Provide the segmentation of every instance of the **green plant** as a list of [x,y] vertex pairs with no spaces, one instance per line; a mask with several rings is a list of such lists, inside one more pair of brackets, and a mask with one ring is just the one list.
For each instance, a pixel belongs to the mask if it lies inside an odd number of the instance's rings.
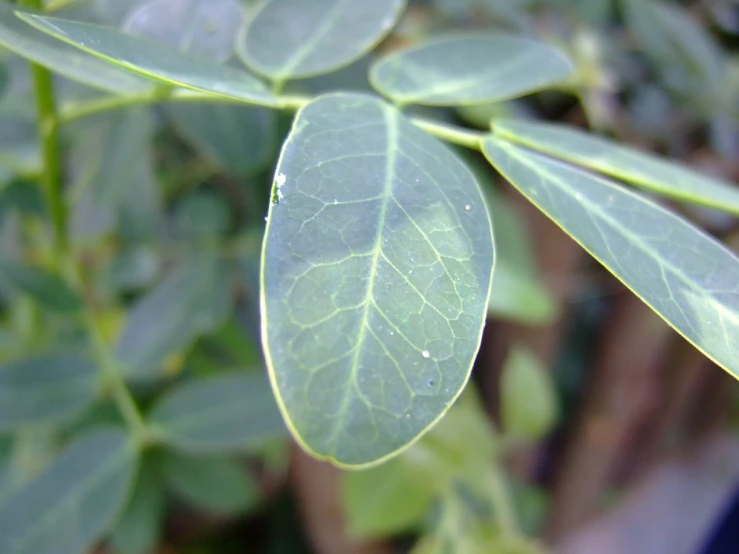
[[[126,32],[84,21],[44,14],[41,0],[0,5],[0,45],[31,62],[35,114],[19,90],[7,90],[0,112],[15,125],[12,148],[2,150],[2,212],[14,216],[12,244],[0,259],[0,278],[8,301],[0,377],[0,429],[10,432],[0,492],[1,552],[81,553],[114,526],[110,543],[122,552],[143,552],[156,540],[166,486],[183,500],[210,512],[228,514],[251,509],[259,497],[252,475],[231,455],[236,452],[266,455],[287,429],[306,451],[345,469],[369,469],[347,475],[345,497],[357,534],[399,530],[423,520],[438,500],[435,530],[417,546],[418,552],[483,551],[493,543],[512,552],[540,551],[523,537],[499,464],[489,467],[507,440],[534,440],[549,431],[557,412],[550,385],[535,359],[521,349],[510,355],[504,380],[503,438],[496,439],[471,390],[458,403],[478,351],[485,319],[490,312],[529,322],[543,321],[554,311],[525,254],[528,245],[491,186],[480,187],[487,173],[463,162],[455,147],[481,153],[500,174],[696,347],[734,376],[739,375],[739,261],[730,251],[693,224],[623,184],[679,201],[739,214],[739,190],[686,167],[566,126],[495,114],[487,131],[458,126],[441,119],[449,107],[473,117],[489,106],[549,88],[585,97],[595,77],[556,46],[525,36],[488,32],[451,34],[377,57],[368,73],[373,90],[349,91],[324,76],[360,62],[388,35],[403,13],[404,1],[272,0],[257,8],[247,3],[230,15],[245,20],[234,41],[239,64],[231,59],[231,45],[208,36],[208,12],[201,1],[183,17],[190,34],[155,36],[145,23],[164,16],[155,3],[142,6],[147,16],[128,20]],[[232,283],[237,282],[248,315],[260,308],[261,339],[271,384],[260,370],[260,353],[237,319]],[[381,482],[394,483],[380,499],[384,508],[366,512],[366,492]],[[52,460],[38,475],[24,463],[30,450]],[[276,140],[285,125],[292,125],[273,167]],[[153,149],[154,138],[174,129],[177,139]],[[151,112],[156,104],[170,125],[163,130]],[[201,153],[194,163],[180,163],[188,147]],[[7,73],[23,71],[16,58],[6,59]],[[50,2],[51,11],[76,2]],[[727,104],[717,87],[714,104]],[[38,150],[28,128],[38,129]]]

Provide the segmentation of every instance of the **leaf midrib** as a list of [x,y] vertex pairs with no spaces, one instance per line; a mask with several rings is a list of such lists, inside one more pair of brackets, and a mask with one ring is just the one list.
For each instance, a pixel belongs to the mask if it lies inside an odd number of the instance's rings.
[[335,454],[340,434],[343,427],[341,420],[343,415],[346,414],[351,397],[351,392],[357,383],[357,375],[359,364],[359,360],[367,334],[370,306],[373,302],[374,285],[376,280],[377,268],[381,253],[383,233],[389,204],[392,196],[392,188],[397,157],[396,153],[398,145],[398,116],[394,111],[383,105],[381,108],[387,130],[387,160],[385,168],[384,189],[384,197],[377,225],[378,230],[376,234],[367,288],[364,301],[364,307],[359,328],[359,332],[352,360],[350,376],[345,389],[336,420],[330,441],[329,441]]

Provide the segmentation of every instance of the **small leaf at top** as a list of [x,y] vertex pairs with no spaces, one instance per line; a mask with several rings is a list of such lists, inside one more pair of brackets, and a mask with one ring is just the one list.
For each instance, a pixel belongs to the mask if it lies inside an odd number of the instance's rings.
[[630,190],[559,161],[548,158],[490,136],[483,142],[483,151],[492,164],[522,193],[689,341],[735,377],[739,376],[739,259],[722,245],[681,218]]
[[101,430],[89,433],[72,444],[45,470],[14,493],[0,508],[0,551],[4,554],[78,554],[88,551],[113,522],[124,502],[133,483],[137,454],[126,433],[118,430]]
[[391,54],[379,60],[371,69],[370,80],[376,90],[400,104],[418,104],[438,106],[453,106],[482,104],[515,98],[544,89],[567,80],[573,74],[573,66],[564,54],[544,43],[528,38],[509,35],[472,35],[441,38]]
[[235,36],[244,18],[244,7],[236,0],[153,0],[142,5],[130,13],[123,25],[124,33],[146,37],[181,51],[186,52],[221,63],[226,61],[233,56]]
[[623,180],[656,193],[683,201],[699,204],[739,215],[739,186],[707,177],[675,161],[670,161],[564,125],[509,119],[494,120],[494,134],[508,141],[520,144],[566,161],[578,164]]
[[494,256],[490,222],[484,199],[471,173],[445,145],[416,127],[395,108],[371,96],[347,93],[321,96],[299,111],[278,165],[262,255],[262,318],[263,344],[279,404],[294,436],[311,454],[342,466],[367,466],[394,455],[427,430],[444,414],[465,384],[478,349],[487,306]]
[[117,94],[146,92],[153,89],[153,84],[146,79],[99,60],[92,56],[67,45],[63,44],[19,19],[15,13],[31,14],[33,12],[17,11],[16,7],[5,2],[0,2],[0,45],[21,56],[48,68],[59,74],[87,85]]
[[154,409],[150,417],[151,424],[164,442],[174,448],[190,452],[240,450],[259,445],[267,440],[281,435],[286,432],[265,373],[247,373],[226,374],[198,380],[191,380],[175,388],[165,396]]
[[391,30],[403,11],[405,0],[270,0],[258,12],[237,42],[237,53],[251,69],[276,81],[314,76],[330,72],[348,65],[369,51]]
[[50,354],[28,358],[16,362],[0,365],[0,431],[31,424],[56,423],[74,416],[79,413],[93,401],[99,385],[97,369],[84,357],[70,354]]
[[267,90],[264,84],[251,74],[186,54],[165,46],[137,37],[121,33],[106,27],[56,18],[24,14],[18,14],[21,18],[36,28],[56,38],[118,66],[172,86],[178,86],[250,103],[273,106],[277,100]]

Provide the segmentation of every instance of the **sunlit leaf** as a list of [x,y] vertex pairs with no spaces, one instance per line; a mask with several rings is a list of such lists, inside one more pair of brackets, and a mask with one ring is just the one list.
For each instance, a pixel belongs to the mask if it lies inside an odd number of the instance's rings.
[[167,112],[178,131],[193,147],[218,168],[235,177],[250,175],[265,168],[274,159],[276,147],[276,116],[274,111],[258,107],[223,104],[181,104],[166,105]]
[[110,543],[117,554],[154,554],[166,513],[166,493],[162,477],[158,473],[154,464],[145,459],[141,466],[133,493],[117,524],[112,531]]
[[339,0],[271,0],[262,7],[248,26],[237,44],[237,51],[244,62],[255,71],[277,81],[318,75],[346,66],[373,48],[391,29],[403,11],[405,0],[374,0],[370,2]]
[[262,315],[264,347],[279,403],[295,437],[312,454],[345,466],[362,466],[390,457],[432,426],[454,400],[465,383],[478,348],[487,305],[494,254],[489,218],[480,190],[468,169],[442,143],[414,126],[398,110],[373,97],[356,94],[337,94],[320,97],[300,110],[278,164],[262,256]]
[[112,523],[124,501],[132,484],[136,465],[136,450],[124,432],[116,430],[95,431],[77,440],[38,476],[14,493],[0,508],[0,550],[5,554],[79,554],[87,551]]
[[192,56],[138,37],[123,34],[106,27],[49,17],[30,15],[20,15],[24,20],[44,32],[112,64],[172,86],[178,86],[252,103],[271,105],[276,102],[263,83],[248,73]]
[[26,294],[39,302],[42,306],[51,310],[62,312],[69,312],[81,308],[81,301],[77,294],[69,288],[63,280],[58,276],[38,267],[23,264],[7,259],[0,259],[0,285],[5,285]]
[[573,67],[564,55],[549,45],[528,38],[510,35],[481,35],[469,34],[442,38],[391,54],[378,61],[371,70],[370,81],[378,91],[401,104],[411,103],[442,106],[481,104],[523,96],[565,81],[572,75]]
[[558,409],[554,386],[550,376],[533,353],[523,347],[515,346],[509,354],[502,371],[500,389],[501,417],[504,430],[509,435],[533,440],[540,439],[549,432],[557,420]]
[[84,357],[68,354],[49,355],[30,357],[17,362],[0,365],[0,431],[24,425],[46,422],[57,422],[75,415],[81,411],[92,402],[99,385],[96,368]]
[[166,357],[186,347],[199,335],[213,330],[224,321],[230,306],[230,291],[228,285],[228,272],[223,262],[206,253],[197,260],[191,260],[170,273],[160,284],[152,289],[138,301],[131,311],[115,350],[117,358],[130,377],[140,377],[161,375],[160,366]]
[[21,56],[51,69],[56,73],[90,86],[118,94],[141,92],[152,89],[152,83],[148,80],[101,61],[70,46],[63,44],[27,24],[16,16],[16,7],[5,2],[0,2],[0,44]]
[[168,485],[177,496],[195,508],[219,515],[234,515],[245,512],[254,505],[258,499],[257,485],[245,466],[230,457],[192,457],[165,451],[161,457],[160,472]]
[[235,0],[155,0],[146,3],[130,13],[123,25],[123,29],[126,33],[149,38],[181,51],[223,63],[233,55],[236,34],[242,23],[244,16],[244,7]]
[[224,374],[204,379],[189,381],[175,388],[165,396],[153,410],[150,417],[151,424],[160,439],[174,448],[186,451],[218,451],[241,450],[261,444],[266,440],[284,434],[285,428],[266,376],[260,373]]
[[739,261],[728,249],[682,219],[632,191],[568,165],[490,136],[484,143],[484,153],[495,167],[520,191],[689,341],[733,375],[739,375],[739,296],[737,292]]
[[565,125],[508,119],[494,120],[494,132],[497,136],[539,151],[604,173],[657,193],[680,200],[724,210],[739,215],[739,186],[704,176],[676,161],[663,159]]

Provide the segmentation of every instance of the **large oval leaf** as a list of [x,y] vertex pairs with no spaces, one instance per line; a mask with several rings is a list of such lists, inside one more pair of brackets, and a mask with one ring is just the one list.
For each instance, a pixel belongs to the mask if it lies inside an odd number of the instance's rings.
[[0,508],[0,551],[4,554],[79,554],[86,551],[112,523],[126,498],[134,477],[136,461],[136,450],[124,432],[116,430],[92,432],[68,447],[56,461],[15,493]]
[[465,35],[442,38],[389,55],[375,64],[371,70],[370,81],[378,91],[401,104],[412,103],[439,106],[473,105],[500,101],[525,95],[545,88],[568,79],[574,68],[564,55],[546,44],[528,38],[505,35]]
[[442,143],[419,129],[394,108],[373,97],[357,94],[337,94],[320,97],[300,110],[280,158],[262,254],[262,318],[264,346],[275,390],[286,420],[298,441],[312,454],[341,466],[360,466],[382,461],[409,444],[439,419],[463,388],[479,346],[489,293],[494,255],[490,221],[483,198],[471,173]]
[[19,426],[47,422],[57,422],[76,415],[93,401],[99,385],[96,368],[86,359],[78,355],[66,354],[38,356],[0,366],[0,431],[15,428]]
[[150,416],[151,425],[162,440],[174,448],[190,452],[243,450],[285,433],[285,429],[266,377],[262,372],[221,375],[205,379],[190,381],[176,388],[161,400]]
[[273,105],[277,101],[267,90],[263,83],[251,74],[186,54],[165,46],[134,36],[123,34],[106,27],[56,18],[24,14],[18,15],[33,26],[62,41],[105,60],[113,64],[172,86],[178,86],[262,105]]
[[739,260],[723,246],[684,220],[630,190],[563,163],[526,150],[491,136],[483,142],[484,153],[495,167],[532,202],[580,244],[689,341],[733,375],[739,376]]
[[72,47],[65,45],[34,28],[18,18],[15,13],[15,6],[0,1],[0,45],[23,57],[48,68],[66,77],[103,90],[119,94],[144,92],[153,88],[153,84],[146,79],[99,60]]
[[727,211],[739,215],[739,187],[704,176],[676,162],[663,159],[565,125],[508,119],[494,120],[494,134],[500,137],[567,161],[573,162],[618,178],[657,193],[677,199]]
[[244,62],[255,71],[279,82],[289,79],[302,78],[323,74],[346,66],[373,48],[391,29],[403,11],[405,0],[272,0],[265,4],[245,30],[237,45],[237,51]]

